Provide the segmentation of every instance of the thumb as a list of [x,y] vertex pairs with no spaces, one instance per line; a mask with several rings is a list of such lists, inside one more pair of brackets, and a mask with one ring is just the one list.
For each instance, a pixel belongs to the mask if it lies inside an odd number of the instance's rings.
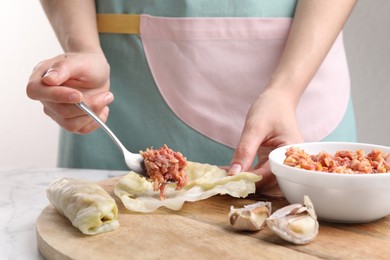
[[47,85],[52,86],[58,86],[63,84],[71,78],[73,73],[73,77],[79,73],[80,73],[80,69],[77,60],[71,55],[67,54],[63,54],[56,57],[52,60],[53,62],[46,72],[42,77],[42,81]]
[[49,68],[43,76],[42,78],[42,82],[49,86],[58,86],[62,84],[68,80],[69,78],[69,72],[65,69],[63,67],[59,67],[55,64]]
[[39,88],[39,99],[47,101],[55,102],[68,103],[76,103],[81,102],[83,98],[83,94],[79,91],[68,86],[64,86],[64,83],[68,84],[69,79],[73,76],[70,75],[72,74],[71,70],[73,66],[69,62],[63,61],[57,61],[50,66],[42,77],[41,82],[45,85],[51,88]]

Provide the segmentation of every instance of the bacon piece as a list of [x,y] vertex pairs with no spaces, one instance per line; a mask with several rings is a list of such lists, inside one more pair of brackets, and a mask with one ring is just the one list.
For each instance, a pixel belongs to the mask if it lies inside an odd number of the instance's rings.
[[333,155],[327,153],[323,151],[316,155],[310,155],[303,150],[297,147],[291,147],[286,150],[284,164],[288,165],[288,166],[310,170],[325,172],[342,173],[359,173],[363,174],[378,173],[383,173],[390,172],[390,155],[379,150],[374,149],[369,154],[365,155],[364,151],[360,149],[356,151],[342,150],[338,151]]

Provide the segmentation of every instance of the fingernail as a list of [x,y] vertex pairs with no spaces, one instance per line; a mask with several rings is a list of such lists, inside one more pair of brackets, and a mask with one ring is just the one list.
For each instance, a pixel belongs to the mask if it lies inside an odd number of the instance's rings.
[[236,174],[240,172],[241,172],[242,167],[241,166],[241,165],[236,163],[231,165],[229,170],[229,174]]
[[114,95],[110,92],[106,94],[104,99],[106,103],[107,104],[108,104],[112,103],[114,99]]
[[68,95],[68,98],[70,102],[74,102],[77,103],[81,101],[80,98],[80,94],[76,93],[72,93]]
[[53,79],[59,78],[58,77],[59,75],[57,71],[53,69],[49,69],[45,74],[43,77],[49,77]]

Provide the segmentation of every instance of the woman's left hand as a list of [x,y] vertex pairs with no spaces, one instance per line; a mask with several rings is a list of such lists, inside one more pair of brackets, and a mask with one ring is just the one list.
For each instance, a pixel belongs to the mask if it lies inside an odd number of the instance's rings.
[[[251,171],[263,176],[263,180],[259,182],[257,188],[265,189],[276,183],[274,175],[270,171],[267,161],[270,149],[289,144],[298,143],[303,141],[296,119],[296,107],[303,93],[321,64],[342,29],[347,18],[357,0],[340,1],[336,0],[319,0],[315,1],[305,0],[300,0],[297,5],[288,39],[279,62],[266,89],[258,98],[252,106],[247,115],[240,141],[233,156],[229,172],[233,174],[242,171]],[[251,167],[257,154],[259,162],[255,167]]]
[[[263,179],[257,184],[257,189],[265,189],[273,186],[277,183],[275,177],[270,170],[268,160],[268,155],[274,148],[293,143],[299,143],[303,141],[296,119],[296,103],[285,93],[281,93],[278,89],[268,88],[262,93],[251,107],[247,115],[244,127],[239,144],[236,149],[231,162],[229,173],[234,174],[243,171],[250,171],[262,176]],[[252,167],[253,161],[257,155],[258,161],[256,165]]]

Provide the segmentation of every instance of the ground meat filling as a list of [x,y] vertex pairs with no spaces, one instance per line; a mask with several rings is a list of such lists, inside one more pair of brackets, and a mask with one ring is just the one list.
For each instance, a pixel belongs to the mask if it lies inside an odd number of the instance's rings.
[[145,164],[148,176],[149,175],[151,180],[154,184],[154,191],[160,191],[160,199],[165,199],[165,188],[167,183],[172,182],[177,183],[176,190],[180,189],[187,184],[187,177],[184,170],[187,164],[186,159],[180,152],[176,152],[165,145],[157,150],[152,147],[140,152],[144,159]]
[[299,148],[291,147],[285,152],[286,158],[283,163],[293,167],[316,171],[336,173],[359,173],[363,174],[378,173],[383,173],[390,172],[390,154],[375,149],[366,155],[363,150],[351,151],[344,151],[342,150],[337,152],[333,155],[325,152],[321,152],[316,155],[311,155]]

